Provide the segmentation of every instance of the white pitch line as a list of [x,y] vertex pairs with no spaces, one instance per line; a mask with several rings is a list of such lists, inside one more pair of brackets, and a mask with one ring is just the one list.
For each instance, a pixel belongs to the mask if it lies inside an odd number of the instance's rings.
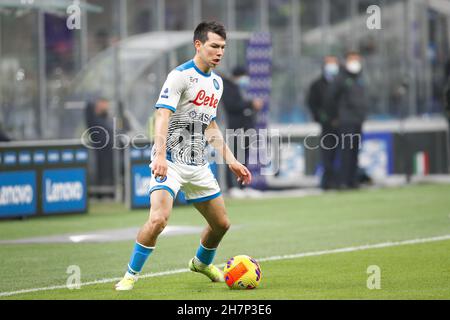
[[[415,239],[393,242],[387,242],[375,244],[350,247],[327,250],[285,255],[275,256],[263,258],[257,258],[256,260],[260,262],[290,259],[339,253],[360,251],[364,250],[382,248],[397,246],[416,244],[440,241],[446,240],[450,240],[450,234],[448,235],[439,236],[428,238]],[[57,286],[53,286],[38,288],[34,288],[8,292],[0,292],[0,297],[3,297],[21,294],[35,292],[62,289],[68,289],[67,285],[59,285]],[[186,268],[184,269],[178,269],[155,273],[150,273],[139,276],[140,279],[145,278],[164,276],[187,272],[190,270]],[[111,278],[98,280],[79,284],[81,286],[86,286],[105,283],[109,283],[121,280],[123,278]],[[226,264],[216,265],[221,267]]]
[[257,259],[257,261],[269,261],[299,258],[313,256],[317,256],[329,254],[358,251],[371,249],[382,248],[397,246],[415,244],[447,240],[450,240],[450,235],[444,235],[435,237],[418,239],[407,240],[395,242],[386,242],[377,244],[357,246],[353,247],[341,248],[329,250],[318,251],[305,253],[293,254],[289,255],[275,256],[264,258]]

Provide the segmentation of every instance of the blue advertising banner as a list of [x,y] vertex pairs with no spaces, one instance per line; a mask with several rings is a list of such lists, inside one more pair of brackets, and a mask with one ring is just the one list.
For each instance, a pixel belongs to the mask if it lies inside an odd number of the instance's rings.
[[76,168],[72,169],[49,169],[43,171],[42,182],[42,199],[43,213],[45,214],[73,212],[85,211],[87,207],[87,195],[86,172],[85,168]]
[[88,159],[88,152],[85,150],[77,150],[75,154],[76,161],[79,162],[86,163]]
[[360,150],[359,163],[359,167],[364,168],[370,177],[381,179],[393,174],[393,137],[392,133],[364,133],[362,140],[362,149]]
[[60,151],[54,150],[47,152],[47,159],[49,163],[58,163],[60,161],[60,157],[59,152]]
[[44,164],[45,162],[45,152],[43,151],[35,151],[33,155],[33,162],[36,164]]
[[36,213],[36,175],[34,171],[14,171],[12,172],[8,172],[0,173],[0,217],[23,216],[32,215]]
[[132,165],[131,170],[131,203],[132,207],[149,207],[149,193],[150,181],[151,177],[150,170],[148,164],[135,164],[137,165]]
[[71,150],[63,150],[62,153],[62,161],[65,163],[69,163],[73,161],[74,161],[74,152]]
[[17,157],[15,152],[6,152],[4,155],[3,164],[8,165],[15,165],[17,161]]
[[27,151],[24,151],[19,153],[19,164],[23,165],[32,163],[31,162],[31,153]]

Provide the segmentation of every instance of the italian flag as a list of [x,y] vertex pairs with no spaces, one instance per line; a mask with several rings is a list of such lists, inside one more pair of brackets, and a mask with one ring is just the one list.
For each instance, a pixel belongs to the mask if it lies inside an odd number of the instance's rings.
[[425,175],[429,174],[429,156],[427,152],[419,152],[415,154],[414,159],[414,173],[418,175]]

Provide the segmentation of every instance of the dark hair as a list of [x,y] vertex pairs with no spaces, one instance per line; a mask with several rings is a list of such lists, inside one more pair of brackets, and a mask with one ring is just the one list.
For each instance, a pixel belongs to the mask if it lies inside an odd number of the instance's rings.
[[346,58],[346,59],[350,57],[351,56],[357,56],[361,57],[361,54],[359,52],[355,51],[348,51],[345,56]]
[[243,66],[239,65],[234,68],[233,67],[232,74],[233,76],[237,77],[242,76],[247,74],[247,69]]
[[209,22],[201,22],[196,28],[194,32],[194,38],[193,36],[194,43],[197,39],[198,40],[203,43],[205,43],[208,39],[208,35],[207,37],[208,32],[211,32],[216,34],[220,36],[225,40],[226,40],[226,33],[225,28],[222,24],[215,21],[211,21]]
[[339,57],[335,55],[331,54],[326,54],[328,55],[324,55],[322,58],[322,62],[324,62],[328,59],[334,59],[338,61],[339,61]]

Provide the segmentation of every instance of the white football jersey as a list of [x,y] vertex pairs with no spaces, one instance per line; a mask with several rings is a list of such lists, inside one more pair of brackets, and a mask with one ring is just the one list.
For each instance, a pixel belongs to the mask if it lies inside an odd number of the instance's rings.
[[[211,122],[215,120],[218,106],[223,90],[223,83],[221,77],[213,72],[207,74],[201,71],[195,64],[192,59],[171,71],[166,79],[155,107],[158,108],[166,108],[174,112],[170,118],[169,122],[166,149],[167,159],[175,163],[177,163],[200,166],[206,164],[206,143],[205,130]],[[154,156],[155,149],[152,153]]]

